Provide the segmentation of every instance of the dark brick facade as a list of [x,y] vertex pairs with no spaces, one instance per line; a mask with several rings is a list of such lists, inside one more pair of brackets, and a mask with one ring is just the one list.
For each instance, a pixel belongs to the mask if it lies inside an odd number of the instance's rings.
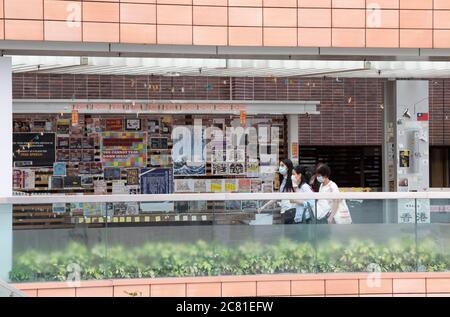
[[[383,141],[382,129],[383,117],[384,79],[351,78],[338,80],[331,78],[264,78],[246,77],[238,78],[218,77],[182,77],[136,76],[35,74],[13,74],[13,95],[15,99],[113,99],[136,100],[186,99],[209,100],[314,100],[320,101],[320,115],[301,115],[299,121],[300,125],[299,138],[301,145],[381,145]],[[430,136],[432,145],[450,145],[450,80],[430,80]]]

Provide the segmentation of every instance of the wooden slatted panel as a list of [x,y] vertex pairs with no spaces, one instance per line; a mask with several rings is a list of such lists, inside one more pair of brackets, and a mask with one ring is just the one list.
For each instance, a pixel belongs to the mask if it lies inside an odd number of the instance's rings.
[[310,167],[312,170],[320,163],[324,163],[330,166],[331,172],[331,179],[336,182],[338,186],[342,188],[357,187],[369,187],[375,190],[381,190],[382,186],[382,178],[381,147],[360,147],[352,146],[348,147],[342,146],[338,146],[334,147],[330,146],[300,146],[299,154],[300,156],[299,160],[300,164]]

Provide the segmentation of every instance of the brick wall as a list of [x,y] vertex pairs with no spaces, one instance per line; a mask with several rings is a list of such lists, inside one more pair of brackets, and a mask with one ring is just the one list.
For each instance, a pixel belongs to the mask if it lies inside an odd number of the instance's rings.
[[450,145],[450,79],[438,79],[436,80],[430,80],[430,141],[432,145]]
[[[218,77],[183,77],[137,76],[34,74],[13,74],[13,95],[15,99],[95,99],[156,100],[162,99],[233,100],[309,100],[320,101],[320,115],[301,115],[299,119],[300,128],[299,133],[300,145],[382,145],[384,79],[344,78],[339,80],[328,78],[281,78],[271,77],[267,78],[245,77],[238,78]],[[430,137],[432,145],[450,145],[450,79],[430,80]]]

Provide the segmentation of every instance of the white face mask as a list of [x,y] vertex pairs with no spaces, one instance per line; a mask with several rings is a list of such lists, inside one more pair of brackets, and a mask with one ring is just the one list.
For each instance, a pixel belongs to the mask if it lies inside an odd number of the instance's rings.
[[279,173],[284,176],[287,174],[287,168],[284,166],[280,166],[279,169]]
[[316,178],[319,183],[323,183],[324,181],[323,175],[322,177],[321,175]]
[[293,174],[291,177],[292,183],[294,188],[297,187],[298,187],[297,180],[295,176]]

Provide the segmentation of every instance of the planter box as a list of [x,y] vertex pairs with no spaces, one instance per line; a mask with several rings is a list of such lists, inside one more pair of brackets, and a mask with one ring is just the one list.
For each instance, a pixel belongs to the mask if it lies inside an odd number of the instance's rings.
[[223,276],[213,277],[136,279],[88,281],[82,281],[76,285],[62,282],[12,284],[30,296],[45,297],[61,296],[84,297],[98,296],[103,297],[121,297],[125,296],[154,297],[196,297],[269,296],[362,296],[384,296],[388,297],[403,296],[450,296],[450,272],[442,273],[365,273],[282,275]]

